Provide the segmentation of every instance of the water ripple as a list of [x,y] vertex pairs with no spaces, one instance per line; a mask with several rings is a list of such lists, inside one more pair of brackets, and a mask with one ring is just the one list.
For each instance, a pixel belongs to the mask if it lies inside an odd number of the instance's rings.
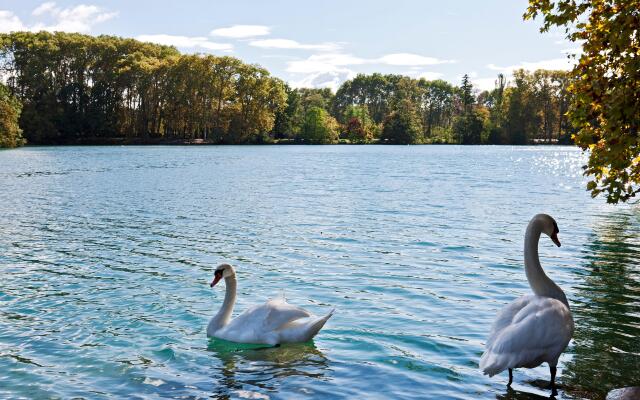
[[[529,291],[522,268],[522,239],[527,220],[537,212],[548,212],[558,219],[563,247],[556,249],[549,241],[541,240],[542,264],[568,294],[576,323],[575,339],[560,360],[561,398],[602,398],[608,388],[640,383],[635,373],[640,362],[640,210],[636,207],[611,207],[589,198],[581,172],[584,155],[567,147],[347,146],[234,147],[97,147],[29,148],[0,153],[0,398],[238,398],[257,399],[314,398],[365,398],[372,399],[477,398],[526,399],[546,397],[547,368],[517,371],[514,390],[506,391],[504,375],[489,379],[481,374],[477,365],[493,316],[504,304]],[[236,265],[240,274],[238,312],[283,292],[290,301],[319,314],[334,306],[338,311],[313,343],[265,349],[206,339],[204,327],[222,300],[223,292],[207,287],[216,264],[225,261]]]

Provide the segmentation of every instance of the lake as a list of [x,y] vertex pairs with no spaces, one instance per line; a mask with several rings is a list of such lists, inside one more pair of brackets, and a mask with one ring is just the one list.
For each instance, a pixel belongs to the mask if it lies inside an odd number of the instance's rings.
[[[551,214],[558,222],[562,247],[557,249],[546,236],[540,240],[541,262],[547,273],[566,291],[577,326],[573,341],[561,358],[558,374],[561,398],[603,398],[608,389],[640,383],[640,208],[636,205],[611,206],[588,195],[582,174],[583,154],[574,147],[349,146],[180,146],[172,147],[36,147],[0,152],[0,398],[189,398],[294,399],[302,398],[367,399],[483,398],[518,399],[548,398],[548,367],[515,371],[513,390],[506,390],[507,373],[488,379],[477,368],[494,315],[508,302],[530,291],[523,270],[523,237],[528,220],[539,211]],[[215,267],[225,261],[237,267],[239,295],[236,312],[284,293],[289,302],[321,315],[336,307],[336,313],[312,343],[257,349],[206,339],[206,325],[223,300],[224,286],[209,288]]]

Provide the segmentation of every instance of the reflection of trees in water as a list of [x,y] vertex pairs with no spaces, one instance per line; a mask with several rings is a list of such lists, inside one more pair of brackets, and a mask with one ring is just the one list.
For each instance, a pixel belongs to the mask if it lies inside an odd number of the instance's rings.
[[576,394],[589,398],[604,398],[607,391],[613,388],[640,384],[640,208],[605,216],[602,223],[594,227],[594,234],[589,240],[583,257],[585,261],[584,278],[582,282],[577,288],[576,298],[571,305],[576,328],[574,335],[574,354],[572,360],[565,366],[562,379],[567,388],[575,389]]
[[266,347],[254,345],[244,345],[218,340],[212,340],[209,345],[208,350],[214,353],[221,362],[221,367],[215,377],[217,381],[213,395],[219,399],[236,398],[239,391],[257,391],[261,393],[267,393],[278,389],[282,384],[284,379],[291,377],[305,377],[315,379],[323,379],[325,372],[329,369],[327,360],[323,353],[312,343],[282,345],[278,347]]

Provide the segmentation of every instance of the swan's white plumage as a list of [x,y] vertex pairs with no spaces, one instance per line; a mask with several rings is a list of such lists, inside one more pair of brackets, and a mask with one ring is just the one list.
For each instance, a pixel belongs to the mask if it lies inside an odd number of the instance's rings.
[[[534,294],[520,297],[503,308],[496,317],[486,344],[486,348],[479,365],[485,374],[492,376],[507,369],[524,367],[533,369],[546,361],[550,367],[556,367],[559,358],[573,336],[574,325],[566,296],[560,287],[553,282],[544,272],[540,264],[538,254],[538,243],[541,233],[549,235],[556,245],[561,246],[556,234],[560,232],[554,219],[546,214],[537,214],[530,222],[526,230],[524,252],[526,277]],[[552,385],[555,393],[555,385],[552,378]]]
[[255,343],[274,344],[293,342],[305,342],[311,339],[322,326],[315,331],[312,326],[318,321],[324,322],[332,315],[330,314],[323,318],[315,317],[304,309],[289,304],[283,299],[272,299],[262,305],[252,307],[237,317],[231,320],[229,324],[214,332],[210,335],[221,339],[242,343]]
[[492,376],[510,368],[533,368],[545,362],[552,366],[557,365],[558,358],[569,342],[573,333],[573,321],[568,307],[560,301],[552,298],[533,295],[528,295],[517,299],[505,307],[498,315],[492,327],[487,343],[485,352],[480,361],[480,367],[484,373]]
[[272,344],[304,342],[311,340],[319,331],[333,314],[333,310],[323,317],[317,317],[303,309],[287,303],[284,298],[268,300],[265,304],[249,308],[243,313],[230,321],[226,318],[219,317],[226,313],[229,317],[235,301],[235,271],[228,265],[230,272],[226,279],[226,290],[225,301],[218,315],[213,317],[207,329],[207,335],[225,340],[241,343],[266,344]]

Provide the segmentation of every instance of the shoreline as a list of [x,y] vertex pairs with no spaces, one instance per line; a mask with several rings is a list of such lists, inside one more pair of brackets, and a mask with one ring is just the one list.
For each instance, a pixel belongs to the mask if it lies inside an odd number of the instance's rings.
[[285,145],[320,146],[330,146],[339,145],[356,146],[360,145],[389,146],[398,145],[427,146],[431,145],[438,146],[448,145],[457,146],[560,146],[576,146],[572,143],[544,142],[535,142],[523,144],[468,144],[436,142],[408,144],[400,144],[376,140],[364,143],[352,143],[347,140],[342,139],[334,143],[311,143],[289,139],[277,139],[267,142],[249,143],[223,143],[211,140],[197,139],[190,139],[182,140],[170,139],[166,140],[162,139],[128,140],[124,138],[95,138],[97,139],[82,140],[70,142],[28,143],[18,147],[37,147],[52,146],[56,147],[75,146],[262,146]]

